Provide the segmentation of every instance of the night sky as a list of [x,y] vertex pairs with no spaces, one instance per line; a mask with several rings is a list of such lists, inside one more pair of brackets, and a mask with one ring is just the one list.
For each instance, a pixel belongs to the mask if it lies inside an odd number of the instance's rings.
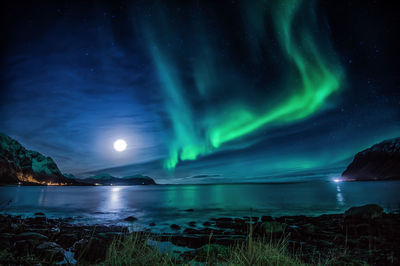
[[[83,176],[103,172],[121,176],[139,173],[153,176],[159,183],[180,183],[306,180],[340,174],[356,152],[385,139],[400,136],[399,31],[398,7],[391,1],[302,1],[298,0],[272,1],[110,1],[106,2],[96,1],[2,1],[1,16],[1,58],[0,131],[14,138],[26,147],[52,157],[63,172]],[[125,139],[129,146],[125,152],[114,152],[112,145],[117,138]]]

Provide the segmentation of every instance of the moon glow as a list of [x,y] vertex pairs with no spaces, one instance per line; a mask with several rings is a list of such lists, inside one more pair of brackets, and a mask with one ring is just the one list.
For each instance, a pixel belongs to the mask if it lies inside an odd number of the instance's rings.
[[127,146],[127,144],[125,140],[121,139],[117,139],[114,143],[113,146],[116,151],[121,152],[125,150]]

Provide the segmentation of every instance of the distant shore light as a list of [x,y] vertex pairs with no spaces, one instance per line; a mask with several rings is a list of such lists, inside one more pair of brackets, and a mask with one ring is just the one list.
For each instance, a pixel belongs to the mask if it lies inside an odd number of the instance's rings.
[[342,179],[336,178],[335,178],[332,180],[336,183],[342,182]]

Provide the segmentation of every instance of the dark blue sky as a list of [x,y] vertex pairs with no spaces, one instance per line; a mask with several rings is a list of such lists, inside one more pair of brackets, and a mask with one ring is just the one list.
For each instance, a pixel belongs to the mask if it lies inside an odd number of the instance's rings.
[[[394,4],[371,1],[348,2],[344,1],[289,1],[261,5],[257,1],[181,2],[172,1],[168,4],[154,1],[73,2],[69,1],[41,2],[8,1],[2,9],[1,85],[0,130],[21,142],[26,147],[52,157],[63,172],[79,174],[103,170],[119,176],[138,173],[148,174],[163,182],[241,181],[266,180],[268,176],[286,175],[279,180],[286,180],[289,172],[338,174],[356,152],[384,139],[400,136],[400,89],[398,67],[398,18]],[[129,148],[120,154],[112,149],[112,142],[120,137],[126,140]]]

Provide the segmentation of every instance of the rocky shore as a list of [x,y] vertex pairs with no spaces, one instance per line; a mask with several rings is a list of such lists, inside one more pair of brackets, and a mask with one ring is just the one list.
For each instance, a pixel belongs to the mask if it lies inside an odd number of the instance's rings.
[[[381,207],[374,205],[365,206],[351,208],[343,214],[324,215],[316,217],[296,216],[270,217],[272,216],[231,218],[227,217],[214,218],[202,224],[198,224],[194,221],[184,225],[171,224],[171,233],[159,234],[154,234],[150,232],[139,232],[139,236],[156,240],[161,243],[168,241],[176,246],[190,248],[190,251],[174,251],[185,260],[202,260],[202,249],[205,245],[212,244],[221,248],[248,240],[249,236],[254,239],[265,239],[273,241],[280,241],[285,240],[290,251],[300,255],[304,262],[313,263],[328,259],[332,256],[342,257],[343,262],[367,262],[373,265],[400,265],[400,250],[397,246],[400,241],[400,213],[384,213]],[[122,239],[130,235],[128,227],[118,226],[92,225],[76,225],[65,219],[48,219],[44,213],[36,213],[34,217],[22,219],[21,217],[0,215],[0,264],[4,265],[25,264],[33,264],[44,261],[63,262],[67,264],[74,264],[78,262],[99,263],[104,260],[109,246],[115,238]],[[132,217],[132,224],[136,221]]]

